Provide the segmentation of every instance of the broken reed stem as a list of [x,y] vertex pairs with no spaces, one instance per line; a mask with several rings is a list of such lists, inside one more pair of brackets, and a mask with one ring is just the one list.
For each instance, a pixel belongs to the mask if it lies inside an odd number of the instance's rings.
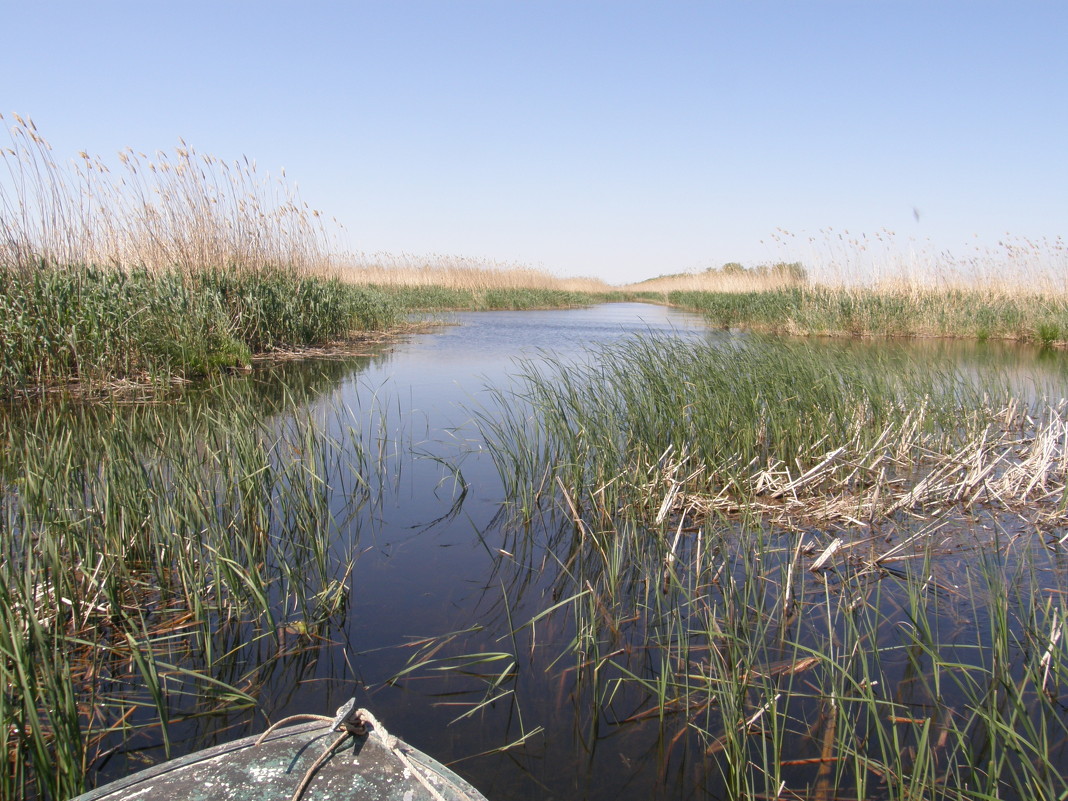
[[[921,479],[910,486],[906,476],[888,479],[885,462],[892,457],[886,452],[876,455],[874,449],[856,458],[843,458],[849,449],[840,446],[825,456],[821,462],[795,479],[787,470],[774,465],[752,473],[744,484],[753,489],[749,496],[723,492],[712,495],[682,489],[686,483],[670,473],[655,480],[670,487],[657,519],[692,508],[703,514],[735,514],[743,509],[757,514],[777,526],[790,529],[816,525],[873,526],[898,514],[921,514],[946,505],[991,506],[1051,521],[1068,519],[1059,503],[1068,489],[1068,424],[1063,403],[1049,409],[1038,428],[1025,437],[1007,428],[996,432],[987,427],[973,440],[946,455],[931,451],[908,472],[926,471]],[[853,466],[847,475],[837,472],[842,465]],[[884,442],[888,432],[884,431],[878,442]]]

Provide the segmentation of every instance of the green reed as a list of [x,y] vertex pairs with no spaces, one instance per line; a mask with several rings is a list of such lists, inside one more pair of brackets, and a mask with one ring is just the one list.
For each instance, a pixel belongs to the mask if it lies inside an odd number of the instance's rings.
[[[610,577],[617,560],[604,560],[592,538],[572,553],[565,547],[546,569],[561,600],[520,627],[539,631],[538,640],[557,629],[556,617],[573,619],[573,640],[556,642],[555,672],[565,675],[573,662],[574,696],[586,700],[578,715],[624,727],[659,720],[660,739],[668,753],[689,743],[701,753],[728,797],[873,798],[1058,798],[1068,789],[1063,770],[1063,747],[1068,738],[1065,710],[1064,576],[1044,542],[1017,543],[1013,552],[982,531],[958,530],[948,546],[926,537],[899,562],[885,564],[856,550],[812,570],[826,540],[819,534],[775,534],[747,528],[706,526],[673,552],[653,530],[619,526],[602,534],[625,552],[623,569]],[[668,581],[663,582],[667,554],[675,553]],[[708,550],[699,554],[691,539],[700,535]]]
[[321,345],[358,331],[378,330],[397,323],[400,311],[379,293],[330,279],[305,276],[282,270],[217,270],[192,273],[43,266],[32,270],[0,269],[0,391],[3,395],[68,382],[88,384],[128,379],[191,377],[249,364],[252,353]]
[[968,337],[980,340],[1003,339],[1049,345],[1063,343],[1068,326],[1068,298],[1058,292],[997,291],[990,289],[921,288],[856,288],[813,285],[734,293],[720,292],[675,291],[669,294],[669,303],[703,313],[713,324],[723,327],[745,327],[768,332],[811,335]]
[[547,288],[514,287],[508,288],[484,288],[453,287],[441,285],[378,285],[370,284],[369,288],[389,298],[401,308],[416,311],[465,311],[565,309],[588,306],[597,303],[614,302],[630,300],[632,296],[623,292],[595,292],[575,291]]
[[248,365],[253,353],[314,347],[357,333],[396,325],[402,312],[379,292],[329,277],[324,218],[301,201],[292,187],[259,172],[251,160],[227,163],[181,144],[172,154],[158,151],[154,158],[126,149],[112,166],[83,152],[75,163],[58,162],[32,120],[12,114],[9,147],[0,148],[0,308],[0,398],[59,385],[86,385],[193,377]]
[[56,404],[10,410],[0,421],[0,670],[0,739],[7,767],[0,774],[0,797],[64,797],[82,792],[99,756],[156,741],[169,751],[173,727],[186,718],[248,707],[277,662],[308,649],[344,617],[358,530],[352,519],[359,507],[373,502],[378,459],[367,444],[369,423],[342,413],[319,421],[295,412],[302,395],[291,388],[275,398],[255,391],[255,381],[228,381],[176,403],[145,406]]
[[702,343],[670,339],[638,338],[599,350],[587,363],[528,363],[519,390],[498,392],[496,406],[481,416],[483,430],[497,455],[500,473],[514,500],[528,508],[555,495],[555,477],[609,515],[630,504],[643,505],[654,513],[669,492],[694,491],[705,497],[728,496],[742,501],[759,493],[761,470],[783,468],[795,476],[820,463],[838,445],[848,449],[834,469],[807,487],[812,494],[856,472],[853,461],[885,446],[898,464],[921,451],[946,451],[984,427],[991,417],[982,394],[1002,390],[971,385],[945,366],[919,365],[891,353],[865,360],[848,353],[773,342]]
[[[580,716],[630,727],[657,720],[662,754],[693,748],[712,768],[724,796],[740,798],[1058,798],[1068,791],[1062,754],[1068,741],[1064,556],[1065,409],[1044,416],[1009,398],[996,376],[968,380],[943,364],[919,364],[889,355],[870,361],[842,351],[763,341],[686,342],[640,339],[603,349],[586,362],[529,366],[518,386],[498,391],[496,407],[478,418],[519,518],[499,567],[515,607],[531,586],[550,587],[555,602],[519,626],[533,641],[556,637],[548,663],[572,676]],[[1018,495],[1005,480],[1020,471],[1032,475]],[[1042,465],[1030,455],[1037,441],[1052,454]],[[543,537],[544,559],[525,540]],[[983,478],[975,481],[954,470],[963,464]],[[850,509],[833,520],[821,512],[830,507]],[[1005,405],[1029,409],[1022,415],[998,412]]]

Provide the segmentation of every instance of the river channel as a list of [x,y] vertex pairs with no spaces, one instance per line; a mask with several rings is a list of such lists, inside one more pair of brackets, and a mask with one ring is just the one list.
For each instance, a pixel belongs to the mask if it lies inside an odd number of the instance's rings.
[[[611,304],[582,310],[472,313],[448,316],[441,327],[394,346],[315,401],[316,413],[327,421],[337,408],[358,409],[371,416],[370,431],[385,414],[385,447],[392,455],[382,497],[360,534],[361,552],[352,576],[353,594],[343,643],[356,677],[342,688],[315,684],[288,703],[286,713],[305,706],[331,709],[353,691],[401,736],[469,777],[490,798],[579,798],[650,797],[659,779],[646,751],[657,739],[618,737],[568,713],[569,673],[550,670],[539,653],[519,654],[518,675],[495,690],[488,687],[505,660],[453,667],[447,660],[413,672],[393,687],[382,683],[407,667],[416,649],[404,646],[458,632],[436,655],[509,652],[514,647],[508,631],[554,603],[552,581],[510,558],[514,536],[502,511],[502,486],[492,460],[482,447],[471,414],[487,405],[486,388],[507,386],[526,360],[583,360],[591,349],[633,335],[729,338],[736,335],[708,330],[700,316],[649,304]],[[492,752],[525,736],[529,738],[514,749]],[[566,525],[562,520],[544,520],[546,526]],[[473,707],[481,707],[470,717],[456,720]]]

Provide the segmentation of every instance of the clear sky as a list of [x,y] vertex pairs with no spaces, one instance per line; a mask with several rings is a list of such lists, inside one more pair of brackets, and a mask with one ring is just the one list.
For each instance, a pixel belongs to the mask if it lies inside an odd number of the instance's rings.
[[884,228],[953,251],[975,241],[995,243],[1005,235],[1054,238],[1068,229],[1068,2],[794,1],[790,2],[552,2],[546,1],[244,2],[62,2],[1,0],[0,111],[29,115],[64,160],[83,150],[106,157],[127,146],[148,152],[173,149],[181,136],[200,151],[233,160],[245,154],[270,171],[284,167],[305,201],[342,221],[352,250],[465,255],[542,267],[560,275],[597,275],[614,283],[739,261],[750,265],[785,255],[768,238],[780,227],[803,237],[829,229],[871,233]]

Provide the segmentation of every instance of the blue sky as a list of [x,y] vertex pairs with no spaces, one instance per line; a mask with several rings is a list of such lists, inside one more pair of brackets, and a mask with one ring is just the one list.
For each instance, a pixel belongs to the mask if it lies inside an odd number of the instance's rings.
[[0,111],[29,115],[63,159],[82,150],[107,156],[127,146],[148,152],[173,149],[181,136],[200,151],[231,160],[246,155],[273,172],[283,167],[309,204],[342,221],[352,250],[463,255],[539,266],[561,275],[597,275],[615,283],[736,261],[751,264],[792,255],[769,239],[778,228],[806,237],[893,229],[900,238],[955,252],[1005,236],[1051,238],[1068,233],[1068,2],[893,2],[878,0],[775,2],[317,2],[50,3],[4,1],[0,71]]

